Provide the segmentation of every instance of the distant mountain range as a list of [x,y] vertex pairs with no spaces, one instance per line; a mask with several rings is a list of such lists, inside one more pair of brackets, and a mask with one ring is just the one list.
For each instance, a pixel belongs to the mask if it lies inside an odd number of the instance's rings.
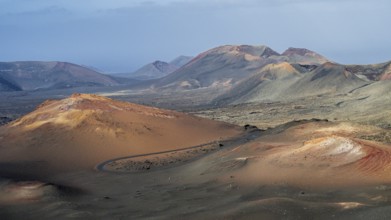
[[70,63],[64,62],[51,62],[29,61],[24,61],[22,62],[0,62],[0,91],[13,91],[26,90],[49,89],[71,88],[75,87],[96,86],[115,86],[120,84],[124,81],[111,76],[105,75],[85,67]]
[[374,82],[391,79],[391,62],[369,65],[345,65],[336,63],[313,51],[302,48],[289,48],[280,54],[267,46],[235,45],[225,45],[208,50],[194,57],[181,56],[170,62],[156,61],[146,65],[132,74],[105,75],[86,67],[64,62],[0,62],[0,91],[13,91],[47,89],[58,89],[80,87],[118,86],[125,84],[130,85],[121,88],[129,88],[133,91],[141,90],[161,94],[175,93],[183,91],[193,95],[202,91],[202,103],[227,104],[235,104],[273,100],[289,99],[328,94],[343,94],[370,84]]
[[314,65],[319,65],[329,61],[320,55],[306,49],[290,48],[281,55],[267,46],[251,46],[247,45],[235,46],[228,45],[215,48],[202,53],[181,68],[169,75],[157,81],[153,87],[158,87],[174,89],[193,89],[214,86],[231,86],[252,75],[261,72],[263,67],[269,64],[286,62],[300,65],[307,70]]
[[170,62],[160,61],[158,60],[151,63],[145,65],[136,71],[132,73],[128,73],[114,74],[117,76],[132,78],[140,80],[145,80],[161,78],[177,70],[184,65],[190,61],[193,57],[187,56],[180,56]]
[[155,92],[167,92],[190,91],[196,92],[201,88],[203,92],[207,89],[212,91],[210,96],[206,97],[211,103],[222,104],[234,104],[272,100],[287,99],[326,94],[342,94],[380,80],[386,80],[391,78],[391,62],[371,65],[344,65],[336,63],[313,51],[302,48],[289,48],[281,54],[266,46],[234,45],[227,45],[214,48],[202,53],[180,68],[172,73],[143,85]]

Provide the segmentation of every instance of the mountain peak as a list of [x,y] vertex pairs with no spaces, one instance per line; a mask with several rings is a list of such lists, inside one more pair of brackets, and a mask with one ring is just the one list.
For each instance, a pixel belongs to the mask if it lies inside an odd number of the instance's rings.
[[303,63],[307,64],[307,63],[311,64],[312,63],[316,63],[320,64],[323,63],[330,62],[328,59],[321,55],[313,51],[309,50],[305,48],[297,48],[291,47],[289,48],[280,55],[285,56],[289,58],[293,62]]
[[166,62],[157,60],[158,61],[155,61],[151,64],[160,71],[163,72],[167,72],[169,68],[170,69],[171,69],[170,64]]
[[281,54],[287,56],[294,55],[307,56],[311,55],[310,56],[315,54],[316,53],[312,51],[305,48],[298,48],[290,47]]
[[[96,95],[82,94],[74,94],[66,99],[49,101],[34,111],[0,128],[1,140],[1,155],[4,155],[4,150],[10,153],[10,158],[18,158],[22,161],[42,161],[53,172],[67,170],[90,169],[104,161],[125,156],[180,149],[212,142],[221,138],[232,137],[242,132],[241,128],[224,123],[196,117],[182,113],[114,100]],[[64,163],[70,165],[64,167]]]
[[102,96],[92,94],[74,93],[69,97],[55,102],[59,109],[63,111],[71,109],[96,111],[103,112],[126,111],[140,113],[144,111],[147,115],[149,111],[150,112],[155,112],[156,109],[152,107],[148,107],[131,103],[118,101]]
[[100,118],[119,113],[138,115],[137,117],[145,116],[157,118],[175,118],[176,114],[169,111],[125,102],[113,100],[109,98],[92,94],[84,94],[76,93],[62,100],[48,100],[41,104],[36,110],[12,123],[11,126],[16,127],[21,126],[28,130],[37,128],[49,123],[54,124],[63,125],[71,127],[80,126],[87,121],[92,125],[100,122]]
[[305,48],[298,48],[290,47],[281,54],[281,55],[286,56],[291,56],[296,55],[308,57],[315,57],[325,59],[323,56],[315,52]]
[[265,58],[274,55],[279,55],[279,53],[264,45],[255,46],[247,45],[226,45],[218,47],[217,47],[210,50],[205,53],[221,53],[242,54],[247,54],[253,56],[261,57]]
[[129,76],[127,73],[126,77],[135,78],[135,79],[144,80],[160,78],[165,76],[173,72],[178,69],[178,67],[169,63],[163,61],[157,60],[153,62],[145,65],[136,71],[132,73]]

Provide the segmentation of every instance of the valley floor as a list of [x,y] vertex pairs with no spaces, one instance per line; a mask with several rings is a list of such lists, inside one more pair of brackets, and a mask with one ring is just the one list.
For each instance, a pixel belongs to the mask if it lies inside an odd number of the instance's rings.
[[[366,148],[384,149],[384,152],[390,152],[389,147],[378,142],[364,142],[368,139],[386,131],[369,126],[358,126],[350,124],[312,120],[289,123],[274,129],[264,131],[248,130],[245,135],[232,140],[222,141],[218,150],[208,152],[191,160],[185,160],[173,166],[158,166],[151,169],[120,169],[120,173],[95,170],[45,175],[33,179],[19,176],[13,179],[2,179],[0,186],[0,216],[4,219],[193,219],[361,219],[387,219],[391,217],[391,176],[389,172],[390,162],[377,159],[368,165],[374,169],[369,173],[360,166],[362,157],[355,157],[354,152],[367,152]],[[313,151],[306,145],[315,141],[326,147]],[[330,141],[322,142],[319,138],[331,137]],[[377,162],[384,164],[381,168],[373,168]],[[329,153],[327,161],[322,155]],[[330,143],[340,138],[342,142]],[[140,162],[148,163],[143,157]],[[308,158],[300,161],[294,158]],[[320,159],[324,165],[317,164]],[[40,182],[23,182],[27,180]],[[363,138],[358,134],[366,134]]]
[[[391,163],[390,156],[391,119],[389,110],[385,108],[378,112],[377,103],[369,109],[365,102],[366,97],[359,94],[336,95],[310,97],[289,101],[269,102],[215,107],[205,106],[196,108],[171,106],[172,108],[208,118],[227,122],[243,126],[248,124],[256,126],[262,130],[250,130],[237,140],[221,141],[222,146],[214,146],[206,151],[201,149],[188,159],[182,155],[174,157],[175,165],[147,168],[144,163],[153,164],[154,158],[138,158],[140,163],[124,162],[128,169],[119,163],[119,172],[108,172],[94,169],[53,175],[28,176],[2,175],[0,182],[0,219],[267,219],[391,219]],[[17,92],[0,97],[1,115],[12,119],[33,110],[39,103],[48,98],[63,98],[62,92],[54,93],[38,92],[33,94]],[[329,150],[307,151],[307,146],[315,142],[323,144]],[[139,100],[136,96],[119,96],[123,100]],[[362,162],[366,156],[376,158],[367,163]],[[145,104],[153,105],[154,100],[144,99]],[[323,120],[307,120],[317,118]]]

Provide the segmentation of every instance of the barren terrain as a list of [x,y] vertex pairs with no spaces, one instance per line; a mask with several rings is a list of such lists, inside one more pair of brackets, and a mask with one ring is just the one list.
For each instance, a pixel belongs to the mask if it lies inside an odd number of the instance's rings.
[[140,82],[135,85],[58,87],[49,89],[28,89],[21,91],[9,83],[4,83],[0,97],[0,219],[391,219],[391,98],[389,74],[390,62],[370,65],[344,65],[333,62],[308,49],[290,48],[281,54],[265,46],[227,45],[206,51],[163,78]]
[[[201,219],[251,219],[256,218],[279,219],[306,219],[310,218],[325,219],[384,219],[390,217],[390,156],[389,143],[367,139],[388,131],[380,128],[344,123],[335,123],[314,120],[286,124],[282,128],[270,129],[265,131],[249,130],[243,137],[219,142],[222,146],[210,145],[192,149],[213,149],[208,152],[194,155],[193,151],[177,151],[178,156],[167,153],[116,159],[116,163],[104,163],[103,170],[84,170],[53,174],[45,177],[36,177],[33,182],[24,182],[28,179],[3,179],[1,187],[0,213],[4,218],[43,219],[61,218],[86,219]],[[175,164],[163,162],[173,159]],[[185,159],[194,156],[191,160]]]

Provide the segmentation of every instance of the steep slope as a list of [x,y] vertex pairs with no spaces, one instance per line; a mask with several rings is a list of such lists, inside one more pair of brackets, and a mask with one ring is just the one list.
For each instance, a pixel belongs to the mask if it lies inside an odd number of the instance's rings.
[[326,93],[339,94],[347,93],[350,91],[368,84],[368,82],[359,78],[354,74],[346,70],[346,68],[342,65],[331,63],[326,63],[309,73],[304,75],[304,77],[294,84],[287,89],[285,96],[288,98],[297,97],[301,97],[317,95],[326,94]]
[[145,154],[163,151],[180,149],[219,140],[237,135],[242,131],[238,127],[224,123],[191,116],[181,113],[117,101],[95,95],[75,94],[70,97],[59,101],[48,101],[44,103],[35,111],[15,121],[0,128],[0,163],[9,165],[1,167],[2,171],[9,169],[14,171],[20,166],[27,166],[32,163],[31,169],[37,171],[33,164],[38,164],[41,172],[64,171],[86,169],[92,169],[96,164],[110,159],[138,154]]
[[272,100],[276,98],[291,85],[301,78],[302,74],[293,67],[293,66],[286,62],[271,64],[267,65],[250,77],[248,79],[244,80],[225,93],[214,100],[214,102],[220,105],[227,104],[237,104],[241,103],[254,102],[264,100]]
[[307,73],[301,73],[291,65],[286,63],[269,64],[251,77],[237,84],[231,89],[215,99],[214,102],[221,105],[228,104],[236,104],[253,102],[272,101],[291,99],[295,99],[304,97],[328,94],[344,94],[368,84],[368,82],[347,71],[343,65],[330,63],[326,63]]
[[64,62],[52,62],[27,61],[23,62],[0,62],[0,76],[6,80],[12,82],[23,90],[32,90],[44,88],[64,88],[86,86],[110,86],[119,84],[114,78],[99,73],[81,66]]

